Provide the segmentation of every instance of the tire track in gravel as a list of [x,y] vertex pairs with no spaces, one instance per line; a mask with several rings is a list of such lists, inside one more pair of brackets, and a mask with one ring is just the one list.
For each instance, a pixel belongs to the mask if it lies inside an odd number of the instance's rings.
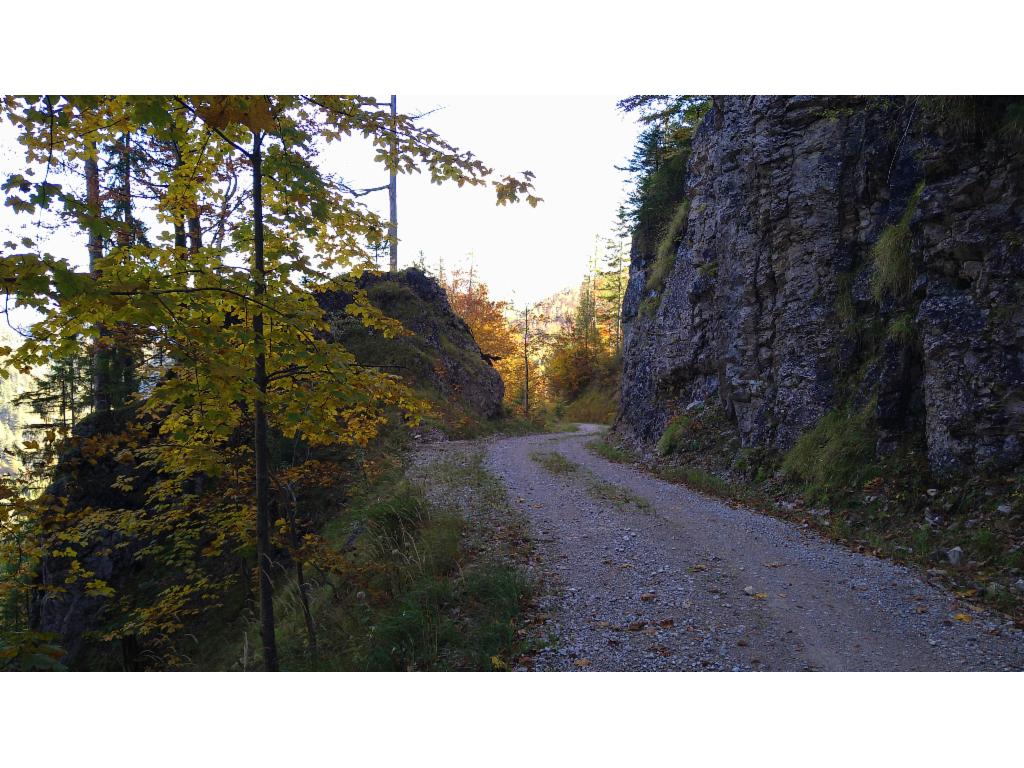
[[[1011,670],[1024,669],[1024,633],[1004,617],[962,602],[904,566],[847,550],[795,525],[657,479],[632,466],[611,463],[585,448],[601,428],[584,424],[580,432],[486,440],[486,468],[506,484],[514,507],[531,521],[540,557],[555,588],[542,599],[541,609],[550,615],[558,641],[535,656],[536,670]],[[646,511],[594,497],[582,472],[551,474],[530,457],[537,451],[559,453],[603,481],[622,487],[651,503]]]

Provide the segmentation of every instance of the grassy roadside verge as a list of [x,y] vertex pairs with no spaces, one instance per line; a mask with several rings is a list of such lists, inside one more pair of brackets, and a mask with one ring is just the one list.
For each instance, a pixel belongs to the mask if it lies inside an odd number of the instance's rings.
[[[528,650],[520,621],[533,589],[520,564],[530,553],[526,532],[511,515],[502,485],[485,471],[478,457],[465,462],[438,461],[414,475],[405,456],[393,459],[381,473],[353,492],[323,529],[318,551],[312,552],[305,574],[308,619],[296,577],[281,570],[275,588],[275,613],[282,670],[400,671],[503,670]],[[260,668],[258,624],[248,617],[226,634],[221,644],[196,662],[199,668],[247,670]],[[310,625],[315,636],[315,652],[310,637]]]

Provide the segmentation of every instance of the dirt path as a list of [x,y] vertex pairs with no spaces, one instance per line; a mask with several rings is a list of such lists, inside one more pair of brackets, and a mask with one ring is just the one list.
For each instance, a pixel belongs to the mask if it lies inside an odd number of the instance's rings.
[[[847,550],[793,524],[728,504],[652,477],[635,468],[606,461],[585,448],[598,428],[585,425],[581,432],[487,440],[485,467],[506,484],[513,506],[530,520],[551,594],[542,599],[541,610],[549,615],[554,642],[535,657],[536,669],[657,670],[1015,670],[1024,668],[1024,634],[1004,618],[959,601],[905,567]],[[550,470],[551,454],[564,456]]]

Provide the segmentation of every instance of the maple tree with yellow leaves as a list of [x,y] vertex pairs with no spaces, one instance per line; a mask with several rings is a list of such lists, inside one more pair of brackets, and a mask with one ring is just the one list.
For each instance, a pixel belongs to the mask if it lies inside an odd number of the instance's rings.
[[[270,571],[272,536],[289,482],[271,456],[270,433],[306,446],[367,445],[394,414],[414,424],[426,407],[401,380],[385,371],[360,365],[344,346],[326,341],[329,331],[314,294],[336,288],[354,297],[345,311],[388,338],[405,331],[371,304],[354,281],[373,264],[366,247],[383,240],[384,223],[317,163],[322,146],[358,135],[369,141],[380,164],[397,173],[427,172],[433,182],[493,186],[498,203],[536,202],[529,173],[497,179],[483,163],[370,96],[209,96],[4,97],[2,114],[17,128],[27,167],[5,181],[6,204],[28,215],[54,209],[89,235],[89,271],[77,270],[69,257],[42,252],[32,238],[6,243],[0,261],[0,283],[7,295],[42,315],[18,350],[0,349],[4,369],[26,370],[74,355],[85,340],[97,361],[108,360],[113,349],[151,367],[146,396],[116,391],[108,364],[95,364],[96,411],[132,408],[124,431],[78,447],[90,462],[110,459],[152,474],[144,512],[121,509],[67,509],[65,499],[46,493],[31,507],[6,505],[3,520],[46,533],[42,552],[67,559],[69,581],[83,583],[88,594],[115,599],[112,588],[82,564],[79,553],[112,529],[144,543],[141,554],[161,557],[187,575],[163,585],[152,601],[119,605],[121,619],[105,637],[169,635],[181,628],[183,617],[216,603],[219,584],[202,563],[255,542],[264,666],[277,669]],[[98,192],[98,160],[102,147],[126,146],[120,206],[105,205]],[[84,171],[85,191],[49,180],[59,171],[77,173]],[[119,490],[132,492],[130,477]]]

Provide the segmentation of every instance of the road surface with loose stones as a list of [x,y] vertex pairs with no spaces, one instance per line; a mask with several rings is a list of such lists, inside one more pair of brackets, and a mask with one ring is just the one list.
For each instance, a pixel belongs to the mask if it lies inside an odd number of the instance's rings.
[[[608,462],[585,447],[600,428],[584,424],[579,432],[486,440],[484,466],[506,484],[513,508],[530,520],[544,592],[537,607],[545,643],[529,660],[528,669],[549,670],[1018,670],[1024,668],[1024,634],[1008,619],[959,600],[909,568],[846,549],[793,524],[656,479],[633,466]],[[536,460],[536,454],[559,453],[576,467],[553,473]],[[621,498],[607,492],[612,487],[622,490]]]

